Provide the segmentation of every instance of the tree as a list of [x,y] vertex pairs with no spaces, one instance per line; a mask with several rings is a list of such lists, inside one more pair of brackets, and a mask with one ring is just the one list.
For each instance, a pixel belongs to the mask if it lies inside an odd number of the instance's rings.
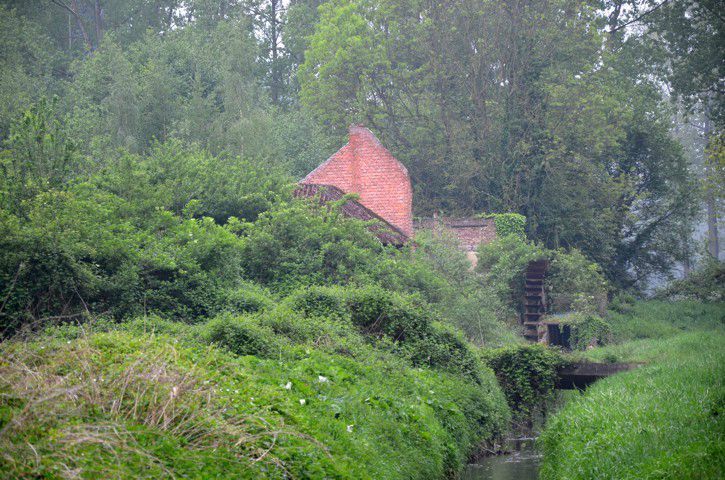
[[[645,57],[652,70],[671,91],[671,98],[684,106],[686,110],[694,114],[704,114],[703,134],[706,142],[716,141],[725,124],[725,64],[722,53],[725,49],[725,17],[721,14],[725,9],[725,3],[721,0],[650,0],[643,2],[624,0],[604,1],[604,6],[611,9],[609,33],[623,43],[625,35],[629,36],[627,43],[637,45],[639,52],[646,53]],[[718,219],[721,210],[722,196],[718,197],[711,188],[704,191],[708,229],[708,249],[711,256],[719,258],[718,237]],[[706,168],[705,176],[711,171]]]
[[439,209],[462,214],[511,211],[527,215],[529,235],[551,247],[577,247],[604,266],[609,277],[625,287],[644,280],[649,273],[669,270],[680,240],[669,234],[674,223],[688,223],[692,216],[686,161],[669,135],[669,112],[661,100],[659,86],[629,62],[632,50],[621,48],[604,51],[606,21],[594,6],[566,0],[551,2],[518,1],[486,2],[464,0],[436,3],[395,0],[353,0],[327,3],[320,8],[321,17],[300,72],[302,101],[321,123],[336,131],[357,120],[373,127],[409,168],[416,188],[416,207],[423,212]]
[[45,94],[54,93],[53,70],[58,67],[59,59],[53,47],[52,41],[38,25],[19,15],[16,11],[0,6],[0,65],[0,139],[7,138],[12,119],[29,107],[34,100]]

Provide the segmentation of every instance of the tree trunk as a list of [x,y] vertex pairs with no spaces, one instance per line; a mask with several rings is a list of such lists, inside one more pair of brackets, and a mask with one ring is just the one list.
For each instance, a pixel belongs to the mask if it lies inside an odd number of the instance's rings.
[[278,59],[278,13],[277,15],[278,0],[271,0],[270,5],[270,26],[271,70],[271,94],[272,100],[275,105],[279,105],[279,90]]
[[95,0],[94,5],[94,17],[96,40],[96,46],[100,45],[101,40],[103,32],[101,12],[100,0]]
[[[719,243],[718,220],[718,206],[714,191],[710,188],[706,192],[707,223],[708,231],[708,235],[707,248],[708,252],[712,258],[719,260]],[[712,131],[712,124],[709,117],[710,111],[708,102],[705,113],[705,126],[704,131],[706,146],[710,144]],[[706,169],[705,176],[710,175]],[[705,161],[706,168],[707,170],[707,161]]]
[[71,5],[71,10],[75,17],[78,26],[84,39],[85,44],[89,51],[93,51],[93,45],[91,41],[87,31],[82,21],[78,4],[77,0],[72,0]]
[[716,200],[712,192],[708,192],[706,200],[707,206],[708,241],[708,253],[715,259],[719,259],[719,243],[718,220]]

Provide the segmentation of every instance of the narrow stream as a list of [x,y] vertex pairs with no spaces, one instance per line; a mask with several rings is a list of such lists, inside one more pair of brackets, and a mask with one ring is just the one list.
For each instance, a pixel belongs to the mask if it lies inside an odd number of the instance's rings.
[[512,452],[507,454],[482,457],[474,463],[468,465],[461,478],[465,480],[537,480],[541,456],[534,448],[534,438],[513,439],[508,449]]

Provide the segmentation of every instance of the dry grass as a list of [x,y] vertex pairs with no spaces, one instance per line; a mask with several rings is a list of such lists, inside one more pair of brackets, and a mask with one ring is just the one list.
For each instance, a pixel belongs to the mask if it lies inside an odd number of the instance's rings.
[[205,377],[206,365],[187,363],[188,355],[182,359],[173,343],[148,340],[137,348],[104,350],[104,345],[85,337],[70,343],[39,344],[10,342],[3,345],[3,359],[0,363],[0,407],[5,407],[0,430],[0,455],[4,464],[20,475],[41,470],[46,455],[50,464],[62,466],[61,478],[84,478],[83,465],[75,455],[86,448],[97,449],[113,461],[108,463],[105,473],[123,472],[129,458],[135,458],[166,477],[175,477],[173,467],[143,446],[135,427],[182,440],[186,450],[225,455],[225,461],[233,461],[243,468],[262,463],[285,472],[284,464],[273,454],[279,435],[303,436],[258,416],[227,415],[225,402],[216,384]]

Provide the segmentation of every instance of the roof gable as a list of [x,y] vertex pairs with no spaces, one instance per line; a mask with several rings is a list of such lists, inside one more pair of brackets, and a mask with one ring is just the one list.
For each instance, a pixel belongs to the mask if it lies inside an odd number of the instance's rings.
[[349,142],[301,180],[300,184],[332,185],[347,193],[357,193],[360,198],[360,203],[380,217],[409,236],[413,234],[412,217],[412,189],[407,169],[386,149],[371,131],[360,125],[352,125],[349,130]]

